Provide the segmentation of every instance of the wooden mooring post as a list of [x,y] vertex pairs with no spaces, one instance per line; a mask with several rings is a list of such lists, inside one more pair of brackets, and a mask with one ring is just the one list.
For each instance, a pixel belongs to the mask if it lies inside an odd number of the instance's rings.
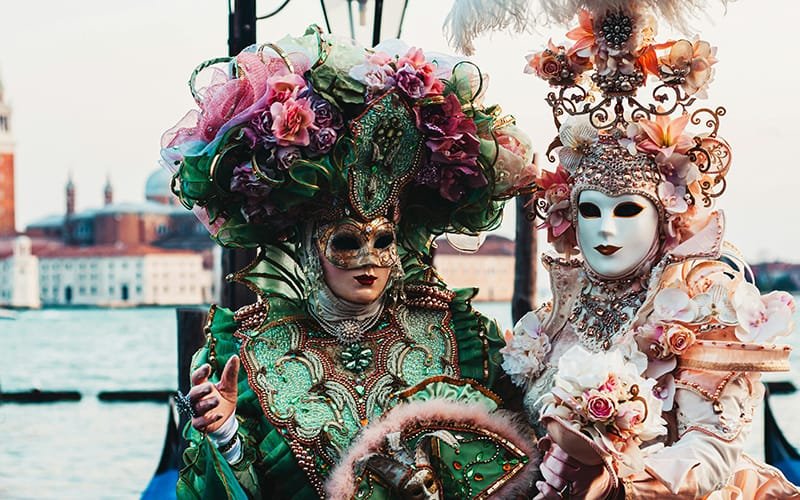
[[534,222],[528,219],[527,215],[530,211],[529,207],[532,200],[532,194],[518,196],[515,200],[515,213],[516,217],[515,230],[515,246],[514,285],[512,299],[512,320],[515,325],[522,316],[535,307],[536,300],[537,264],[537,251],[536,230]]
[[[204,329],[207,319],[208,311],[201,307],[186,307],[177,309],[178,341],[177,361],[178,365],[178,388],[183,394],[187,394],[190,388],[191,359],[193,355],[205,342],[205,334]],[[187,445],[182,436],[184,427],[189,419],[185,414],[179,414],[178,428],[181,435],[180,444],[180,454],[182,454]]]

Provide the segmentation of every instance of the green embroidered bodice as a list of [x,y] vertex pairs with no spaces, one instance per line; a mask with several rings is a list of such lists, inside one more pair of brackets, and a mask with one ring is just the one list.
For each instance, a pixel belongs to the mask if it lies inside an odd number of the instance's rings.
[[373,421],[391,407],[393,395],[428,378],[443,375],[455,378],[470,378],[490,388],[499,369],[498,349],[502,345],[496,324],[477,314],[469,303],[474,291],[466,288],[453,294],[449,304],[436,304],[427,308],[414,299],[385,312],[378,324],[357,343],[345,346],[327,334],[302,310],[288,301],[273,300],[236,316],[224,309],[213,308],[207,345],[194,356],[193,367],[210,362],[216,377],[232,354],[239,354],[242,360],[236,413],[244,446],[244,459],[230,467],[201,434],[187,425],[190,446],[184,457],[187,466],[181,473],[178,489],[179,497],[199,497],[216,486],[230,496],[237,486],[250,497],[275,498],[318,498],[327,474],[362,427]]
[[400,307],[393,310],[387,310],[377,328],[367,333],[360,342],[346,346],[321,331],[318,326],[307,318],[280,320],[258,329],[235,334],[241,341],[241,355],[250,385],[255,391],[267,419],[285,435],[302,468],[306,470],[314,486],[321,488],[323,477],[346,449],[358,431],[389,408],[392,394],[436,375],[460,376],[456,358],[457,349],[448,311]]

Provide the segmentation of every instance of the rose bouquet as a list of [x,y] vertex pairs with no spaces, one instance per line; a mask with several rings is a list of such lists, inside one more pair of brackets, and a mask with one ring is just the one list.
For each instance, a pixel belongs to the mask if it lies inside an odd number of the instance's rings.
[[624,475],[643,471],[644,444],[667,432],[666,423],[661,416],[663,403],[653,395],[655,380],[642,376],[647,364],[646,356],[636,350],[626,354],[620,350],[592,353],[577,344],[560,357],[552,391],[545,397],[542,418],[552,439],[572,456],[583,457],[594,453],[604,461],[612,461],[619,472]]
[[[496,107],[482,104],[487,78],[474,64],[462,59],[431,53],[392,39],[368,50],[311,29],[303,37],[287,37],[275,43],[249,47],[233,58],[214,59],[200,65],[189,82],[198,105],[162,137],[162,162],[175,176],[173,189],[187,207],[196,209],[218,241],[227,246],[256,246],[266,239],[283,241],[291,237],[293,224],[308,219],[309,214],[327,214],[339,199],[347,198],[346,178],[359,162],[384,162],[384,178],[375,180],[375,184],[388,184],[388,176],[396,176],[395,190],[410,183],[408,206],[424,207],[424,215],[412,214],[441,233],[453,226],[484,230],[498,219],[498,214],[484,214],[482,207],[491,206],[499,213],[499,203],[531,183],[536,174],[530,140]],[[358,123],[370,109],[388,106],[406,110],[381,125],[368,146],[358,146],[363,139]]]

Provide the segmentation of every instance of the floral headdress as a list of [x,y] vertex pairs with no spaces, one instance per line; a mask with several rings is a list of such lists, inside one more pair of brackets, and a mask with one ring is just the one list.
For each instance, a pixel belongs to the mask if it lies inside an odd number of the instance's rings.
[[[162,137],[162,161],[174,174],[172,189],[186,207],[195,211],[218,242],[226,246],[259,246],[282,241],[299,242],[298,223],[330,220],[347,215],[365,220],[381,215],[399,221],[399,234],[428,236],[448,231],[472,233],[498,224],[502,203],[535,178],[530,142],[497,107],[481,104],[487,78],[471,62],[429,53],[392,40],[369,50],[324,36],[318,28],[312,27],[300,38],[287,37],[277,43],[249,47],[235,57],[215,59],[199,65],[189,83],[199,108],[191,111]],[[195,80],[200,73],[211,74],[211,84],[196,90]]]
[[[662,219],[662,253],[686,240],[704,226],[713,210],[714,199],[725,190],[725,177],[731,162],[731,149],[717,134],[720,117],[726,113],[723,107],[690,109],[698,98],[703,98],[713,75],[716,50],[704,41],[676,40],[657,44],[655,20],[641,9],[623,6],[618,9],[580,10],[578,26],[566,34],[572,45],[555,45],[551,40],[545,50],[528,56],[525,71],[536,75],[559,89],[547,95],[559,133],[548,149],[548,159],[555,161],[552,151],[557,151],[559,163],[555,172],[543,172],[537,181],[535,211],[544,221],[541,226],[548,230],[548,239],[560,253],[577,253],[575,231],[577,197],[583,189],[595,189],[612,196],[624,193],[642,194],[654,202]],[[688,132],[687,125],[704,125],[705,130]],[[650,93],[652,102],[645,102],[641,94]]]

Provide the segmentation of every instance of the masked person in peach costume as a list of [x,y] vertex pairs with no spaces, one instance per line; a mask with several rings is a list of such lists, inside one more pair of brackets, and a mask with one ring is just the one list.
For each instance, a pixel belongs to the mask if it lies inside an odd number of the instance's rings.
[[[250,48],[233,58],[203,63],[192,78],[192,90],[200,106],[165,135],[162,156],[175,173],[174,188],[184,203],[206,220],[213,237],[225,247],[259,247],[259,258],[232,278],[257,292],[258,301],[235,312],[212,306],[207,343],[193,358],[192,390],[180,400],[193,416],[177,492],[181,498],[442,498],[443,492],[454,491],[466,498],[509,493],[531,483],[533,445],[513,421],[495,411],[502,403],[497,386],[501,340],[496,323],[478,314],[469,303],[475,290],[449,290],[431,266],[433,238],[445,232],[471,234],[497,226],[504,202],[534,179],[529,140],[495,107],[481,104],[486,77],[468,61],[432,54],[391,40],[369,50],[330,38],[313,28],[303,36]],[[209,86],[195,92],[195,75],[211,72]]]
[[[707,498],[711,499],[800,498],[800,493],[778,470],[750,459],[743,451],[753,414],[764,396],[760,373],[788,370],[789,347],[775,344],[792,331],[793,298],[783,291],[760,295],[749,269],[733,246],[724,241],[724,219],[713,203],[725,190],[732,149],[717,135],[724,108],[699,107],[717,62],[715,49],[702,40],[655,41],[656,15],[680,22],[693,2],[542,1],[549,19],[566,23],[577,15],[579,25],[567,33],[564,46],[550,41],[545,51],[529,55],[526,70],[557,88],[547,95],[559,132],[548,153],[557,151],[557,168],[538,177],[534,209],[558,255],[543,256],[553,292],[553,301],[524,317],[506,337],[503,367],[526,392],[525,406],[543,452],[537,498]],[[498,2],[523,25],[525,2]],[[458,24],[469,18],[469,11],[456,9],[451,16]],[[493,24],[482,17],[474,31]],[[452,33],[471,33],[461,26]]]

